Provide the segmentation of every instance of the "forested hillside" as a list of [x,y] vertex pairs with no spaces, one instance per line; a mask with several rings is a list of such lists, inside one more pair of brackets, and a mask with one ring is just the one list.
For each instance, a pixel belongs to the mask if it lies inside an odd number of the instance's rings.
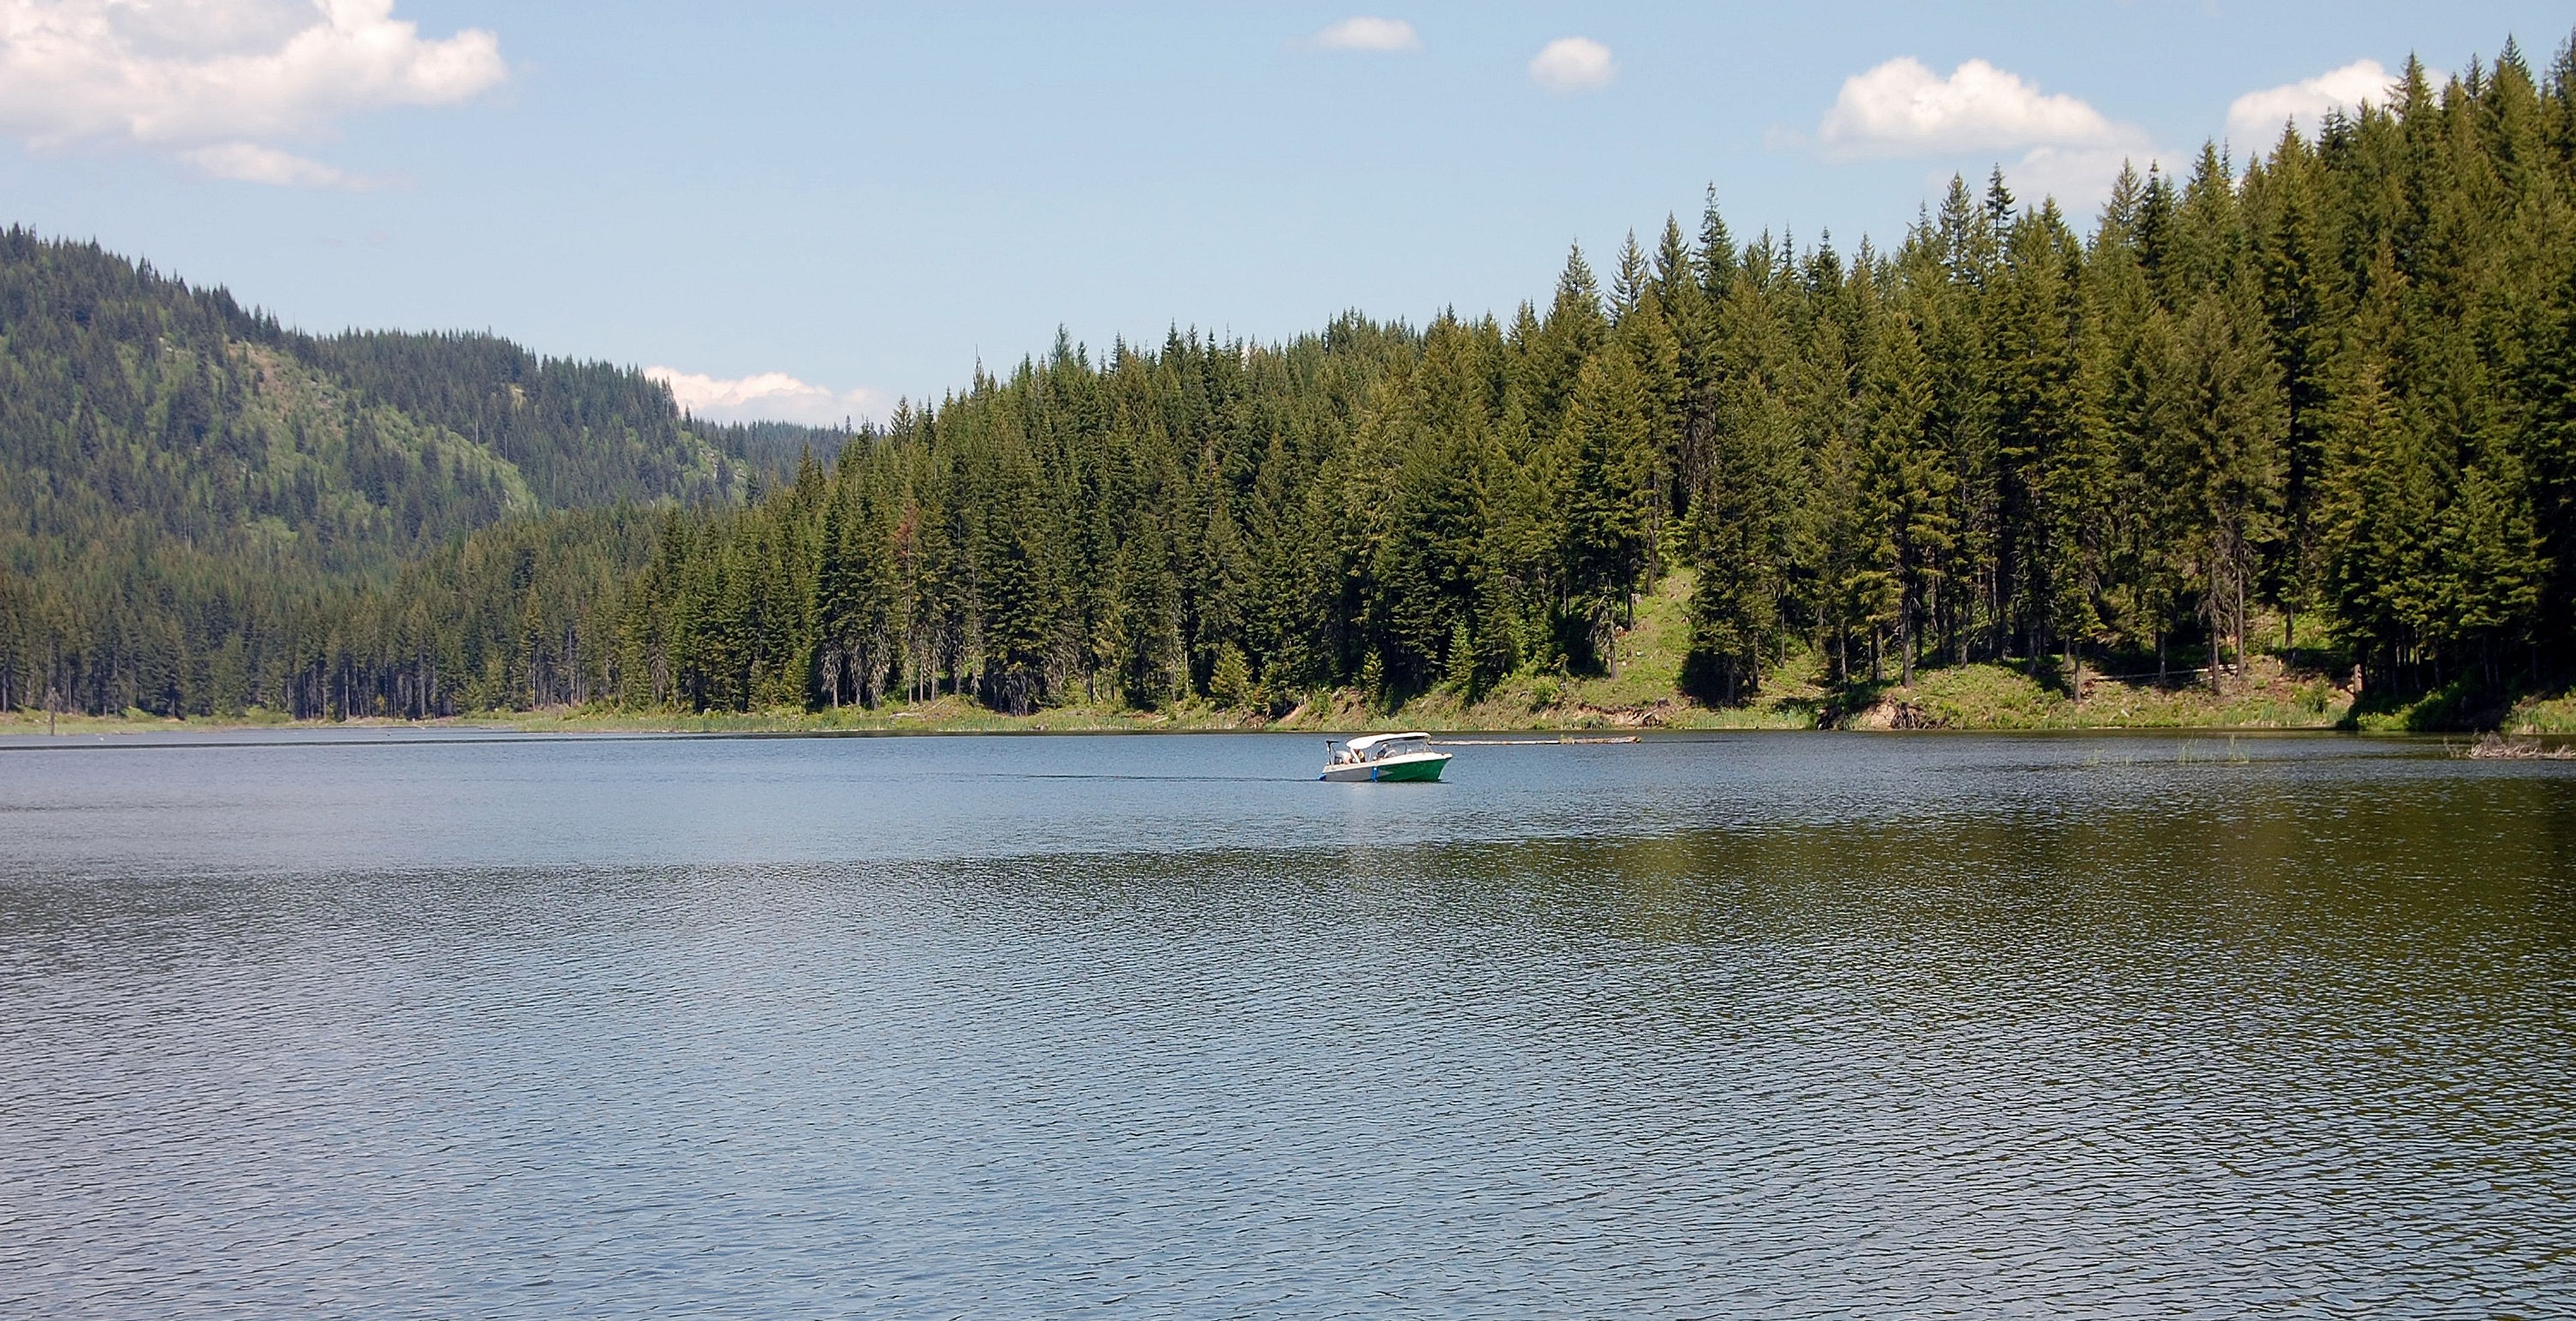
[[320,598],[384,583],[399,566],[502,519],[619,502],[723,502],[746,487],[739,459],[686,422],[660,385],[607,364],[540,358],[491,335],[295,334],[217,290],[195,289],[91,245],[55,242],[15,228],[0,236],[0,708],[40,702],[48,682],[86,707],[187,709],[280,700],[286,662],[276,640],[320,615]]
[[[237,685],[218,652],[255,631],[199,630],[167,682],[133,685],[84,633],[85,598],[38,575],[0,586],[0,658],[18,703],[51,681],[91,708],[209,711],[248,701],[308,714],[409,714],[589,701],[704,709],[872,704],[958,691],[1013,712],[1071,700],[1276,706],[1317,688],[1357,685],[1382,702],[1444,686],[1469,695],[1520,671],[1599,671],[1637,596],[1676,567],[1692,570],[1690,689],[1710,704],[1750,701],[1787,653],[1821,654],[1836,679],[2001,660],[2071,683],[2084,666],[2197,668],[2222,687],[2263,626],[2361,672],[2374,693],[2565,673],[2576,650],[2576,65],[2565,54],[2537,80],[2513,49],[2437,89],[2412,65],[2390,102],[2235,162],[2213,145],[2181,177],[2125,172],[2088,227],[1992,178],[1980,192],[1960,183],[1891,250],[1738,238],[1716,208],[1616,253],[1603,280],[1576,252],[1551,298],[1504,321],[1444,315],[1419,329],[1348,316],[1321,333],[1270,346],[1184,335],[1095,357],[1069,344],[873,429],[754,500],[506,520],[416,559],[389,585],[362,582],[297,601],[246,645],[269,659]],[[277,332],[199,296],[238,361],[331,381],[452,438],[480,407],[470,392],[389,383],[437,341],[345,339],[280,350]],[[68,458],[81,431],[75,384],[23,405],[13,388],[7,445]],[[495,439],[502,475],[440,458],[448,498],[527,508],[541,473]],[[148,404],[126,404],[141,457],[170,453],[176,349],[164,353]],[[111,561],[116,554],[31,502],[28,524]],[[185,469],[209,485],[258,469],[206,458]],[[192,453],[223,454],[225,430],[188,425]],[[284,497],[247,482],[241,507],[267,511]]]

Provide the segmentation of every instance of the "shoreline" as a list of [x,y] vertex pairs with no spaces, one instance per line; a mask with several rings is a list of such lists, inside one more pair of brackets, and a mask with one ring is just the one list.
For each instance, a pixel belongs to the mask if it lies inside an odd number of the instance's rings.
[[[418,720],[370,716],[335,721],[259,711],[175,719],[132,710],[116,715],[62,715],[57,729],[84,734],[393,728],[613,734],[872,734],[1297,732],[1317,735],[1415,730],[1444,734],[1598,735],[1668,731],[1917,730],[1991,733],[2161,731],[2244,734],[2296,731],[2439,735],[2498,733],[2515,737],[2576,735],[2576,696],[2563,677],[2472,689],[2459,683],[2410,696],[2356,691],[2349,666],[2285,649],[2250,653],[2217,693],[2192,677],[2207,672],[2183,665],[2166,674],[2085,672],[2079,698],[2061,670],[2024,661],[1953,663],[1917,669],[1912,685],[1858,677],[1835,680],[1824,656],[1811,649],[1791,651],[1766,670],[1758,694],[1740,706],[1706,706],[1681,691],[1689,635],[1685,586],[1678,574],[1637,603],[1637,617],[1613,641],[1615,668],[1594,675],[1520,670],[1472,696],[1444,686],[1413,696],[1390,710],[1351,686],[1255,694],[1247,705],[1230,707],[1196,696],[1148,712],[1101,701],[1071,702],[1015,717],[954,693],[916,704],[706,713],[593,705],[486,711]],[[43,735],[47,718],[41,710],[0,711],[0,736]]]
[[[510,739],[678,739],[1171,737],[1242,734],[1332,738],[1398,730],[1398,725],[1363,727],[1175,724],[1153,725],[1064,725],[1019,722],[993,726],[931,725],[902,728],[827,726],[789,722],[570,721],[477,716],[423,720],[362,719],[259,722],[202,719],[87,720],[61,723],[52,736],[42,726],[0,721],[0,748],[43,747],[49,739],[66,744],[79,740],[151,741],[155,736],[275,735],[290,743],[299,737],[338,742],[337,735],[446,735],[420,742],[474,743]],[[1438,746],[1555,746],[1631,745],[1646,741],[1716,735],[1796,735],[2127,737],[2177,736],[2199,738],[2340,737],[2455,741],[2479,736],[2468,732],[2309,726],[2141,725],[1951,727],[1935,729],[1846,729],[1739,724],[1619,729],[1615,727],[1423,728]],[[2513,737],[2556,739],[2569,736],[2551,733]]]
[[[2576,696],[2549,692],[2482,708],[2454,693],[2428,694],[2409,703],[2356,707],[2356,694],[2275,665],[2259,665],[2229,691],[2088,677],[2081,702],[2013,667],[1974,665],[1918,674],[1916,685],[1785,683],[1758,702],[1726,709],[1699,705],[1667,687],[1628,680],[1523,678],[1470,703],[1453,693],[1429,693],[1390,711],[1373,706],[1355,689],[1321,691],[1273,712],[1192,702],[1153,712],[1074,704],[1013,717],[954,694],[914,706],[700,713],[593,706],[490,711],[417,720],[367,715],[344,720],[288,717],[256,711],[227,716],[60,715],[52,726],[60,735],[392,729],[581,734],[832,735],[1260,732],[1327,734],[1421,730],[1438,734],[1532,735],[1545,739],[1666,732],[1805,731],[2316,733],[2576,735]],[[49,726],[43,711],[0,712],[0,737],[43,737]]]

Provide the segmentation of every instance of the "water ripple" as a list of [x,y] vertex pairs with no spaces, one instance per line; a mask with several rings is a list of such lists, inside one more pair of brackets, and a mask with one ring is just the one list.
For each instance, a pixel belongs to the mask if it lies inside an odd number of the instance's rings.
[[[2268,742],[2244,763],[2137,755],[2171,743],[1896,739],[1509,750],[1431,798],[1256,778],[1279,741],[999,741],[481,744],[349,757],[329,746],[1,758],[0,946],[0,1314],[76,1317],[248,1312],[330,1316],[1086,1316],[2551,1315],[2576,1303],[2576,932],[2569,927],[2576,779],[2418,757],[2404,745]],[[1147,777],[1179,754],[1233,776],[1179,797]]]

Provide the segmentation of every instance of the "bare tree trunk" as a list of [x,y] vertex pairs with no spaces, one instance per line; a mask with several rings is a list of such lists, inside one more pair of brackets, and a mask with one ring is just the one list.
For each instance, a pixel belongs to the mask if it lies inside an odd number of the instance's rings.
[[1911,610],[1900,610],[1900,660],[1903,685],[1910,688],[1913,682],[1915,657]]
[[2217,610],[2212,610],[2209,626],[2208,680],[2213,696],[2223,693],[2220,670],[2223,630]]
[[2248,668],[2246,662],[2246,640],[2249,627],[2246,594],[2246,581],[2250,574],[2250,566],[2241,566],[2235,576],[2234,669],[2241,680],[2246,676]]

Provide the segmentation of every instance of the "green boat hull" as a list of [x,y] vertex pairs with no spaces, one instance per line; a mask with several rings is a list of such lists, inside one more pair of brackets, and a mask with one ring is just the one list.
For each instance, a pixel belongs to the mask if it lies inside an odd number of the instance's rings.
[[1408,758],[1381,763],[1336,766],[1327,768],[1321,779],[1339,782],[1433,782],[1438,780],[1449,759],[1445,756]]

